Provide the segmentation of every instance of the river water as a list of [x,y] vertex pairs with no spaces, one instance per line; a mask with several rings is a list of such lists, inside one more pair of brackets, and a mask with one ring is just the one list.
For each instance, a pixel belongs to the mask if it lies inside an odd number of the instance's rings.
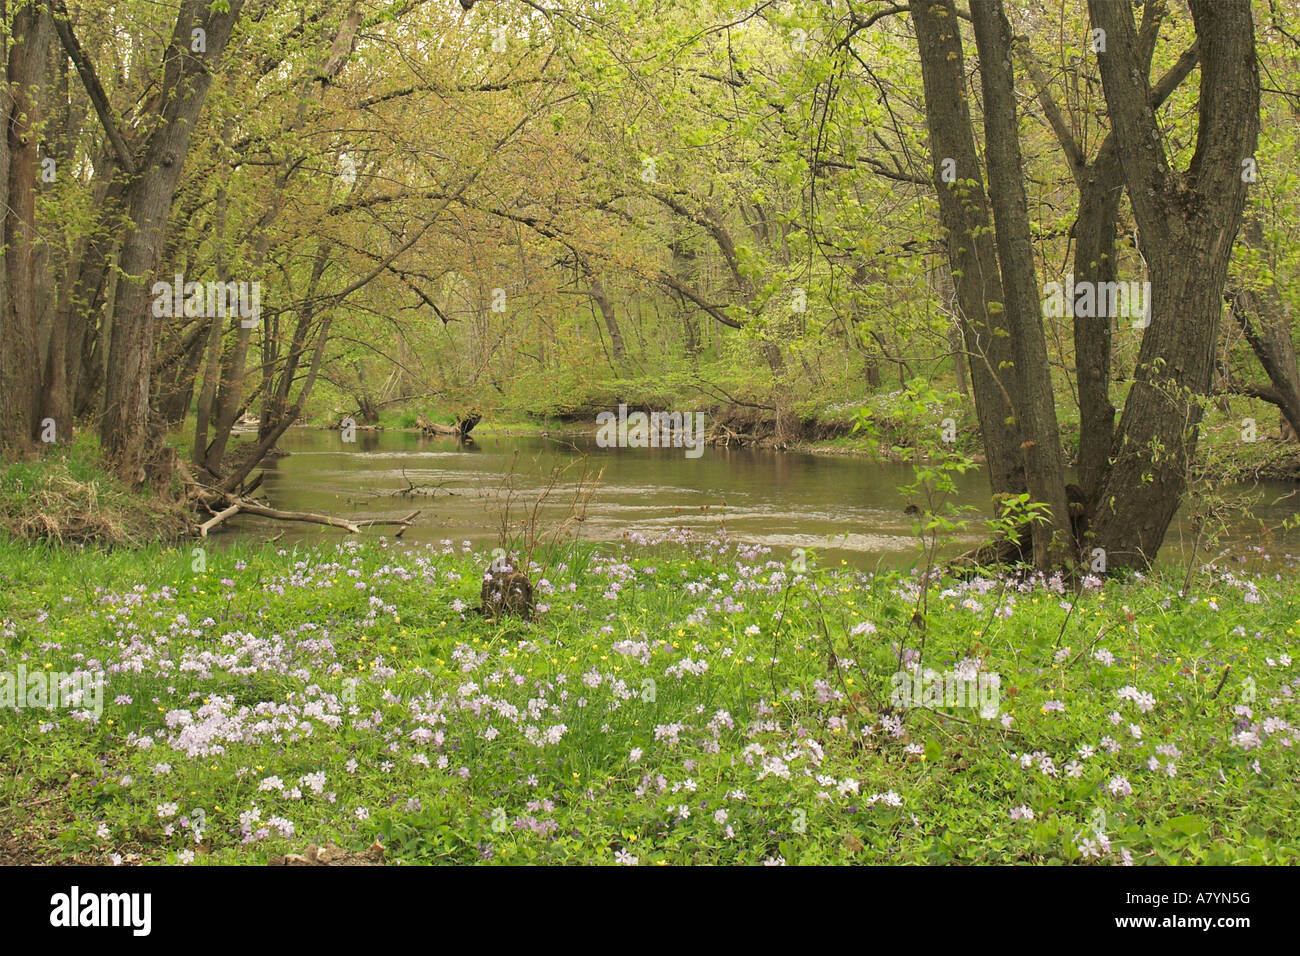
[[[553,528],[566,517],[583,472],[601,479],[581,521],[569,525],[581,539],[610,542],[633,532],[651,537],[684,527],[708,535],[723,527],[734,538],[771,547],[775,555],[787,559],[795,548],[815,549],[823,558],[863,567],[908,567],[916,561],[918,544],[900,487],[912,481],[911,467],[857,458],[710,446],[697,458],[687,458],[682,449],[603,449],[589,436],[488,435],[468,444],[403,432],[356,432],[356,442],[346,443],[338,431],[294,427],[279,443],[288,454],[269,465],[262,491],[274,507],[354,518],[398,518],[420,508],[422,513],[402,537],[407,542],[471,541],[476,547],[494,547],[507,488],[518,493],[511,515],[516,524],[558,467],[563,469],[541,511],[540,525]],[[1300,535],[1261,535],[1261,523],[1272,528],[1295,512],[1300,495],[1284,499],[1295,488],[1278,482],[1222,490],[1253,494],[1253,517],[1239,518],[1217,547],[1259,545],[1300,550]],[[299,543],[338,538],[346,532],[320,526],[240,516],[227,523],[232,536],[266,538],[282,534],[281,542]],[[958,476],[956,501],[986,511],[989,490],[982,472]],[[1181,517],[1170,530],[1162,560],[1177,560],[1191,549],[1191,531]],[[982,542],[978,530],[957,537],[945,550],[953,554]],[[412,486],[436,490],[434,494],[394,494]],[[393,534],[392,527],[366,531],[366,535]]]

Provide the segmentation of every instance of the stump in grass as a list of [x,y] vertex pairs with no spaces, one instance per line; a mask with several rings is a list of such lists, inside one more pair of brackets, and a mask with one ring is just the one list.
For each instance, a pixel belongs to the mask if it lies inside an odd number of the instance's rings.
[[486,617],[493,618],[516,616],[526,620],[531,619],[535,608],[534,587],[525,573],[507,568],[490,568],[485,574],[481,589],[479,612]]
[[354,853],[328,843],[322,846],[310,844],[304,854],[287,854],[280,856],[272,856],[268,862],[268,866],[384,866],[385,848],[376,841],[364,852]]

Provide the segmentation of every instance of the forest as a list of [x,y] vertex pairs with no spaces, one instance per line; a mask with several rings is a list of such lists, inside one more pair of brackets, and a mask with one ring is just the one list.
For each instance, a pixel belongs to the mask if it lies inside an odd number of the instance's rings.
[[1296,353],[1300,212],[1300,1],[1278,0],[4,0],[0,116],[0,862],[37,863],[1294,863],[1300,574],[1300,372]]

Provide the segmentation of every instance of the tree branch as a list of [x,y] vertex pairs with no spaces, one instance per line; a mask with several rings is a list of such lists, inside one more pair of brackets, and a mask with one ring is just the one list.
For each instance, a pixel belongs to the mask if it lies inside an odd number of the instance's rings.
[[81,47],[72,29],[65,3],[61,0],[46,0],[46,4],[63,47],[78,73],[117,158],[122,167],[128,175],[135,175],[137,170],[134,159],[114,119],[108,99],[91,63]]

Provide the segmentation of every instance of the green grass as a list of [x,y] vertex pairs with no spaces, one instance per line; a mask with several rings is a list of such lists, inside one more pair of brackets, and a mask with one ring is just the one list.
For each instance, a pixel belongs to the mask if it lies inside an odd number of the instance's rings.
[[[711,543],[565,550],[547,570],[537,621],[490,621],[474,613],[485,557],[455,548],[414,549],[350,542],[303,551],[250,548],[79,552],[0,541],[0,671],[108,671],[101,716],[92,722],[65,710],[0,710],[0,858],[48,861],[177,861],[248,864],[329,841],[359,851],[378,838],[391,862],[461,862],[822,863],[1296,863],[1296,688],[1300,597],[1294,563],[1275,556],[1194,577],[1194,596],[1178,598],[1176,581],[1154,577],[1085,589],[1069,612],[1070,595],[990,578],[932,586],[924,638],[911,623],[918,593],[913,578],[791,567],[789,557]],[[896,710],[888,703],[900,645],[941,674],[963,665],[1002,679],[997,720],[963,708]],[[1079,853],[1097,826],[1110,842],[1098,858]],[[1155,698],[1152,707],[1129,698],[1129,687]]]

